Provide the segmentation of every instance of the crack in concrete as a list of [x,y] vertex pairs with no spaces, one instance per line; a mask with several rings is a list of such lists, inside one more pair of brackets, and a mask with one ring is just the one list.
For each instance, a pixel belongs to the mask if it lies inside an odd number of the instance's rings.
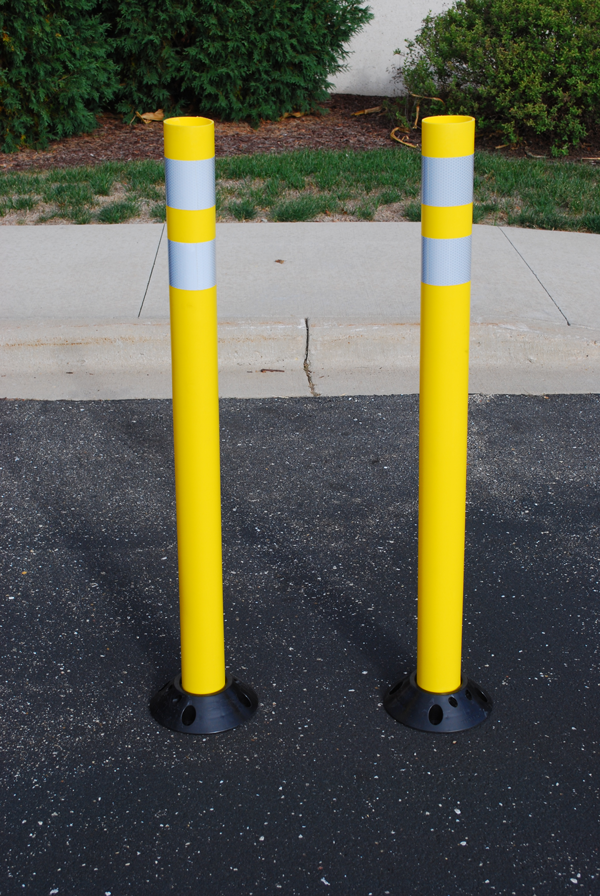
[[567,327],[572,325],[557,302],[544,284],[531,266],[506,233],[502,227],[498,227],[511,246],[517,253],[529,269],[540,285],[566,321]]
[[164,223],[162,228],[155,254],[150,273],[138,315],[139,319],[141,316],[144,304],[150,284],[154,270],[160,247],[166,225]]
[[309,357],[310,336],[309,319],[305,317],[306,337],[306,345],[305,356],[303,366],[307,378],[310,391],[312,397],[319,397],[320,393],[317,392],[312,379],[312,372],[310,368]]

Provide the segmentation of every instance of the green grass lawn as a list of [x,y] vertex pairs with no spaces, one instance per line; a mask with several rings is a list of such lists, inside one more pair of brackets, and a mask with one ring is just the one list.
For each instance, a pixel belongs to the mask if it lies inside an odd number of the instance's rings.
[[[365,152],[337,151],[303,151],[273,155],[239,156],[217,159],[217,214],[219,220],[307,221],[328,218],[352,220],[420,220],[420,155],[411,150],[393,147]],[[0,173],[0,215],[6,223],[45,223],[52,220],[79,223],[117,223],[136,219],[161,221],[165,219],[163,164],[156,161],[108,162],[95,167],[68,168],[35,173]],[[550,229],[600,232],[600,169],[581,163],[510,158],[479,152],[475,160],[475,222]]]

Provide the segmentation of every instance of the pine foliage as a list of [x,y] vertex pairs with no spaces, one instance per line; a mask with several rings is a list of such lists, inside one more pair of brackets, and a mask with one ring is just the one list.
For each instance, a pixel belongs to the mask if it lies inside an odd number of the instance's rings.
[[120,70],[119,108],[123,113],[164,108],[166,114],[197,113],[233,120],[275,119],[290,111],[309,111],[315,103],[326,98],[330,77],[342,69],[347,56],[346,43],[373,16],[357,0],[189,0],[104,0],[105,15],[111,24],[115,60]]
[[96,0],[2,0],[0,8],[0,148],[4,151],[13,151],[24,144],[44,148],[50,140],[91,130],[96,126],[95,112],[110,98],[116,88],[115,65],[109,57],[109,47],[106,37],[107,26],[95,12]]

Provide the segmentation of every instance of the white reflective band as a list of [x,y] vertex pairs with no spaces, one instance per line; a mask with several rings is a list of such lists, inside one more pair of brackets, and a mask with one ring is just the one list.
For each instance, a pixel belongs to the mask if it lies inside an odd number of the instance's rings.
[[215,160],[213,156],[209,159],[184,161],[165,158],[166,198],[166,203],[170,208],[188,210],[201,210],[215,207]]
[[197,243],[184,243],[168,240],[169,272],[169,284],[176,288],[186,290],[202,290],[211,288],[216,285],[216,273],[215,240]]
[[465,205],[473,202],[473,189],[474,155],[449,158],[442,158],[422,157],[422,205],[444,207]]
[[469,282],[471,278],[471,235],[462,238],[452,239],[435,239],[422,237],[422,268],[421,279],[423,283],[435,286],[451,286],[463,284]]

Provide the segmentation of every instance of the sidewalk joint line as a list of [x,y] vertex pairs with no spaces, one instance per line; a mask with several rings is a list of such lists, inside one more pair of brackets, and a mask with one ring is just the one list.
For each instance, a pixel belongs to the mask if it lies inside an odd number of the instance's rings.
[[507,235],[502,227],[498,227],[513,248],[521,258],[555,306],[566,321],[567,326],[571,326],[570,322],[558,304],[544,284],[527,261]]
[[305,319],[306,335],[306,345],[305,356],[303,366],[307,378],[310,391],[312,397],[319,397],[319,394],[316,390],[312,378],[312,374],[309,362],[309,343],[310,337],[309,320],[307,316]]
[[165,228],[166,224],[163,224],[156,251],[146,287],[138,315],[138,320],[141,316],[142,310],[152,277],[157,258],[161,243]]

